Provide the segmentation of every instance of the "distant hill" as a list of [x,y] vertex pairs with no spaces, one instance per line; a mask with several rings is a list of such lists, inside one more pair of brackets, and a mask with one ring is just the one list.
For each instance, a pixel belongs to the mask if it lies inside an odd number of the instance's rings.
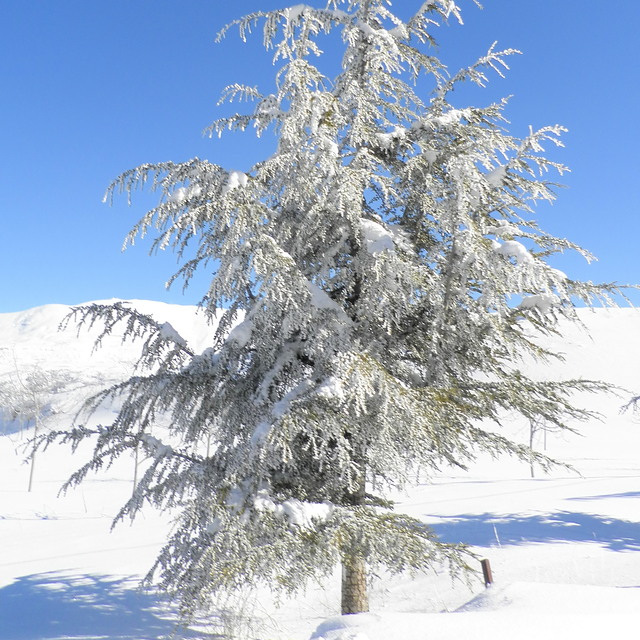
[[[84,398],[99,389],[128,377],[139,354],[139,345],[122,342],[120,334],[115,334],[104,340],[102,347],[94,351],[97,330],[77,332],[72,325],[62,332],[59,325],[72,308],[64,305],[47,305],[20,312],[0,314],[0,384],[14,383],[36,372],[44,372],[62,381],[50,394],[45,393],[41,401],[49,406],[48,422],[50,427],[60,424],[67,425]],[[523,370],[536,377],[549,379],[578,378],[607,381],[622,388],[618,396],[587,396],[577,399],[578,403],[601,413],[607,429],[597,422],[590,425],[579,425],[579,430],[594,434],[604,448],[615,446],[615,438],[611,438],[610,429],[617,425],[630,425],[633,421],[630,415],[620,415],[620,408],[634,395],[640,394],[640,309],[622,308],[618,309],[578,309],[581,324],[560,324],[560,336],[545,337],[543,344],[564,357],[564,361],[552,360],[548,363],[521,362]],[[150,315],[160,322],[169,322],[197,353],[211,346],[215,327],[208,323],[203,312],[196,307],[140,300],[126,301],[141,313]],[[514,420],[512,425],[507,415],[505,422],[512,436],[524,441],[528,427]],[[19,426],[4,414],[0,432],[14,431]],[[561,445],[561,454],[572,454]]]
[[[16,368],[28,370],[36,369],[57,370],[73,373],[76,378],[90,385],[122,378],[130,369],[137,356],[138,348],[135,344],[122,343],[120,334],[111,336],[100,349],[93,351],[93,344],[98,332],[82,330],[78,334],[71,325],[64,331],[59,330],[59,325],[72,308],[65,305],[47,305],[20,312],[0,314],[0,378],[14,372]],[[561,337],[554,336],[544,340],[543,345],[565,355],[565,362],[538,363],[525,365],[525,369],[538,375],[550,378],[577,377],[605,380],[640,393],[640,309],[578,309],[583,326],[560,324]],[[197,353],[210,346],[215,327],[208,324],[203,313],[196,307],[141,300],[132,300],[126,302],[142,313],[150,315],[160,322],[169,322],[189,343]]]
[[[130,342],[122,343],[122,333],[116,333],[105,339],[100,349],[94,349],[94,342],[99,333],[98,328],[77,330],[72,323],[64,331],[59,327],[72,308],[65,305],[47,305],[20,312],[0,314],[0,385],[11,385],[18,388],[28,386],[29,380],[50,378],[53,382],[51,391],[43,390],[41,400],[44,405],[49,405],[49,427],[59,422],[69,423],[69,419],[88,395],[102,388],[127,378],[131,373],[140,351],[140,345]],[[189,343],[197,351],[203,350],[210,344],[215,327],[207,322],[203,312],[194,306],[171,305],[159,302],[133,300],[126,302],[138,311],[151,316],[159,322],[169,322]],[[0,432],[19,428],[10,416],[4,415],[0,424]]]

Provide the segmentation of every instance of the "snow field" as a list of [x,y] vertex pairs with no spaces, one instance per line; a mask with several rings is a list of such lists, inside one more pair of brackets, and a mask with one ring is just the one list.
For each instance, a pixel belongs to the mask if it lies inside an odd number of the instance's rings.
[[[395,497],[399,508],[430,523],[445,541],[469,543],[479,558],[490,558],[495,584],[486,590],[479,577],[468,586],[452,582],[443,570],[428,576],[382,576],[372,584],[372,613],[338,618],[339,576],[276,608],[267,594],[259,593],[257,601],[247,599],[247,628],[263,640],[413,640],[466,638],[507,640],[545,637],[584,640],[628,634],[640,621],[640,425],[631,413],[620,413],[620,407],[640,386],[640,314],[632,309],[579,312],[592,337],[571,327],[563,340],[552,338],[551,347],[566,352],[566,362],[535,366],[535,375],[603,379],[625,387],[618,397],[586,397],[585,403],[603,414],[602,421],[579,426],[581,435],[547,433],[547,453],[573,465],[580,474],[562,469],[531,478],[528,466],[513,461],[481,459],[466,472],[447,468],[410,491]],[[147,510],[136,523],[123,522],[110,532],[110,522],[132,489],[133,459],[125,459],[65,496],[57,495],[61,484],[86,457],[86,450],[72,457],[67,449],[53,448],[36,459],[34,490],[27,494],[29,466],[24,464],[26,435],[5,419],[0,437],[0,640],[39,640],[159,638],[170,632],[174,618],[170,608],[150,595],[136,591],[136,582],[150,566],[171,526],[170,515]],[[48,418],[47,428],[65,425],[83,392],[123,376],[135,358],[132,350],[115,338],[91,355],[92,334],[55,330],[68,308],[55,305],[0,317],[0,378],[12,374],[16,366],[68,371],[77,377],[68,391],[51,400],[57,412]],[[206,324],[191,308],[136,301],[136,307],[168,323],[200,351],[208,346]],[[507,432],[525,443],[529,426],[505,420]],[[190,632],[184,637],[206,637],[203,632]],[[538,434],[538,446],[543,447],[543,434]]]

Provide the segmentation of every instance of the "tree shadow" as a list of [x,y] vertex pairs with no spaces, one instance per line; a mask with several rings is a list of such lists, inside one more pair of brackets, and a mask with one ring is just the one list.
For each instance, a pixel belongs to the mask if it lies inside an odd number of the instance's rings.
[[[111,640],[156,640],[171,636],[175,629],[175,620],[166,606],[155,595],[138,590],[135,580],[101,575],[72,575],[50,572],[19,577],[14,583],[0,589],[0,640],[42,640],[104,638]],[[176,638],[195,639],[204,637],[191,631],[183,631]]]
[[487,513],[476,515],[463,515],[441,519],[438,523],[430,525],[443,542],[457,543],[461,542],[473,546],[488,547],[560,542],[586,542],[597,543],[615,551],[640,551],[640,523],[590,514],[562,511],[548,514],[530,515],[517,514],[500,516],[493,513]]
[[31,426],[30,424],[26,424],[22,421],[18,419],[10,419],[0,413],[0,436],[10,436],[24,433],[29,435]]
[[628,492],[619,493],[613,494],[607,494],[591,496],[580,496],[569,498],[569,500],[576,501],[586,501],[605,500],[611,498],[636,498],[640,497],[640,491],[630,491]]

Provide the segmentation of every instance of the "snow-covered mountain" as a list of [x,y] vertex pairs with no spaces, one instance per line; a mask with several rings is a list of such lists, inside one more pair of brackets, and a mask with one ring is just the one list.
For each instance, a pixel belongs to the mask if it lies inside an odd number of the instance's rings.
[[[468,471],[443,469],[430,484],[420,484],[407,495],[398,496],[398,508],[431,523],[444,540],[466,542],[492,563],[495,584],[487,591],[479,579],[469,587],[451,583],[445,573],[413,578],[383,576],[372,585],[372,614],[338,619],[338,578],[275,610],[266,594],[247,606],[246,617],[226,621],[228,625],[255,631],[253,638],[343,639],[504,638],[594,638],[637,626],[640,616],[640,426],[632,412],[620,413],[621,406],[640,391],[640,311],[630,309],[579,311],[585,329],[564,326],[563,336],[547,340],[550,347],[565,354],[565,362],[525,365],[536,377],[604,379],[623,388],[617,396],[587,396],[578,400],[603,418],[578,426],[580,435],[537,432],[535,442],[549,454],[572,464],[579,473],[563,470],[532,478],[528,466],[509,460],[481,459]],[[148,595],[135,591],[136,579],[149,568],[171,524],[169,515],[151,512],[131,526],[124,524],[109,532],[111,519],[131,490],[134,460],[123,460],[67,496],[57,496],[60,485],[88,454],[84,449],[72,457],[67,449],[55,447],[37,456],[31,492],[26,492],[31,468],[25,461],[27,438],[32,429],[6,411],[0,426],[0,640],[31,640],[81,638],[158,638],[172,629],[172,611]],[[22,312],[0,315],[0,383],[24,390],[30,381],[50,381],[35,395],[43,413],[42,429],[66,425],[86,394],[128,375],[138,352],[135,345],[122,344],[119,335],[108,338],[97,352],[92,349],[96,331],[57,330],[70,308],[62,305],[51,305]],[[131,301],[137,309],[173,326],[197,351],[209,347],[213,329],[195,308],[144,301]],[[528,442],[529,425],[505,417],[505,428],[511,436]],[[187,637],[204,637],[193,631]]]

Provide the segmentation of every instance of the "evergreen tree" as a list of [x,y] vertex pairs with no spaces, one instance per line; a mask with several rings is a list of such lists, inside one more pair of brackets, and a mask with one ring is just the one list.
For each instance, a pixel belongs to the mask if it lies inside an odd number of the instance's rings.
[[[543,156],[545,144],[558,145],[561,126],[547,127],[518,139],[505,131],[504,101],[481,107],[454,108],[449,98],[460,81],[485,85],[488,70],[501,73],[512,50],[491,50],[474,65],[452,76],[433,52],[432,26],[460,13],[452,0],[429,0],[405,23],[393,14],[387,0],[329,0],[324,9],[300,5],[280,11],[254,13],[234,23],[242,37],[258,22],[279,66],[272,94],[238,84],[227,88],[225,97],[254,99],[254,111],[214,122],[210,134],[231,130],[275,131],[278,147],[272,156],[243,171],[230,171],[203,160],[143,165],[120,176],[110,187],[109,194],[147,187],[159,194],[159,202],[132,230],[129,239],[155,232],[155,248],[171,247],[182,256],[194,242],[197,248],[175,276],[188,282],[199,267],[215,268],[201,305],[211,316],[224,309],[208,350],[196,354],[174,330],[121,304],[76,309],[73,318],[83,324],[104,323],[105,333],[123,323],[127,337],[144,339],[139,374],[95,397],[89,411],[105,399],[120,398],[123,405],[113,424],[95,429],[79,426],[56,436],[73,443],[97,433],[94,458],[70,479],[71,486],[124,452],[141,447],[153,458],[119,517],[134,517],[145,502],[181,512],[179,524],[148,575],[180,603],[185,620],[214,595],[261,583],[291,593],[343,564],[343,613],[367,610],[366,567],[421,570],[443,560],[454,574],[466,568],[463,548],[438,542],[426,525],[394,511],[385,494],[445,465],[465,465],[479,453],[512,454],[547,468],[551,460],[494,432],[504,410],[560,427],[590,415],[570,403],[574,390],[599,390],[603,385],[584,381],[537,382],[517,369],[522,356],[548,357],[536,338],[555,331],[559,317],[575,318],[574,303],[607,299],[613,288],[575,281],[547,264],[551,254],[581,248],[541,231],[531,218],[535,201],[555,198],[547,173],[565,168]],[[332,80],[314,63],[323,61],[316,37],[336,29],[342,36],[342,68]],[[151,427],[167,418],[170,424],[167,439]]]

